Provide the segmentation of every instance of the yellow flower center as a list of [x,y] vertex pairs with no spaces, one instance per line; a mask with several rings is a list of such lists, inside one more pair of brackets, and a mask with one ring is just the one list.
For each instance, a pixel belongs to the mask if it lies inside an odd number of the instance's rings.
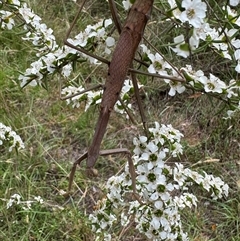
[[188,9],[186,13],[189,19],[192,19],[193,18],[195,14],[195,10],[193,9]]
[[207,83],[208,88],[211,90],[212,90],[216,87],[211,83]]

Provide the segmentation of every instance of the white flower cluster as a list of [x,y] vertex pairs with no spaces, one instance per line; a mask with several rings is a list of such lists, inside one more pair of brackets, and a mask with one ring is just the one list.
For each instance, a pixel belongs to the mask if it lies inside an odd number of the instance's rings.
[[79,33],[74,39],[68,39],[68,41],[72,44],[77,47],[85,47],[89,41],[89,39],[91,39],[95,38],[95,41],[99,43],[99,42],[104,43],[106,44],[105,49],[105,53],[110,54],[111,52],[111,50],[107,47],[111,47],[115,45],[115,39],[112,37],[107,36],[106,28],[112,24],[112,20],[110,19],[105,19],[107,20],[102,20],[97,23],[98,24],[92,25],[88,25],[84,31]]
[[[175,71],[178,69],[171,65],[165,60],[163,58],[159,53],[153,54],[151,52],[147,47],[146,45],[142,44],[140,46],[142,49],[142,51],[151,62],[150,66],[148,68],[148,72],[151,73],[155,74],[156,73],[163,76],[167,76],[171,78],[172,77],[181,78],[181,75],[180,77],[179,72]],[[181,82],[173,81],[168,80],[170,79],[165,79],[163,78],[165,82],[169,84],[171,88],[170,87],[169,95],[173,96],[177,93],[181,94],[182,93],[184,92],[186,88],[185,87]]]
[[[185,58],[189,57],[190,51],[196,50],[199,46],[200,40],[207,41],[210,46],[214,47],[223,57],[234,61],[237,60],[237,65],[235,69],[240,74],[240,40],[236,38],[236,34],[239,30],[240,24],[240,18],[238,14],[228,6],[222,8],[226,14],[226,19],[231,23],[231,27],[229,30],[227,27],[211,28],[209,24],[206,21],[207,4],[199,0],[182,0],[181,6],[184,10],[182,11],[178,8],[175,0],[168,0],[170,6],[172,10],[173,16],[182,23],[188,22],[192,27],[193,33],[189,40],[189,44],[185,42],[185,38],[183,34],[175,37],[174,40],[175,48],[170,47],[176,54]],[[230,5],[235,6],[234,3]],[[235,3],[236,5],[239,3]]]
[[40,22],[43,20],[37,15],[29,8],[28,7],[26,3],[22,3],[24,4],[22,6],[18,8],[18,12],[21,16],[25,23],[24,28],[24,29],[28,31],[25,38],[24,36],[23,39],[29,41],[33,43],[33,45],[38,47],[38,56],[39,56],[53,50],[54,51],[57,47],[57,46],[54,34],[53,36],[53,31],[52,29],[47,27],[46,24]]
[[34,200],[30,200],[24,201],[20,200],[22,199],[21,195],[20,195],[16,193],[17,194],[13,194],[7,202],[7,209],[11,208],[13,205],[17,205],[21,207],[22,207],[23,210],[30,210],[33,203],[38,203],[43,204],[44,201],[43,200],[40,196],[36,196],[35,195]]
[[[212,94],[215,96],[221,96],[222,100],[226,100],[226,102],[231,103],[231,109],[227,111],[227,118],[231,118],[237,111],[240,111],[240,88],[237,80],[233,79],[230,80],[228,85],[218,77],[210,73],[208,78],[201,69],[194,72],[191,65],[187,65],[179,70],[168,63],[159,53],[152,54],[145,44],[139,45],[142,49],[143,54],[149,59],[151,63],[148,68],[148,73],[156,73],[163,76],[163,80],[170,85],[169,95],[173,96],[177,93],[181,94],[185,91],[187,86],[191,86],[197,91],[204,93]],[[164,76],[176,78],[182,78],[179,73],[182,73],[187,81],[184,85],[183,83],[168,79],[165,79]],[[239,54],[240,59],[240,51],[236,50],[235,54]],[[239,41],[239,47],[240,45],[240,39]],[[237,39],[235,42],[238,43]],[[240,66],[239,69],[240,72]]]
[[83,92],[86,90],[82,87],[84,86],[75,87],[73,86],[69,86],[62,89],[61,94],[65,96],[67,103],[68,104],[72,104],[73,109],[74,107],[79,108],[81,103],[81,102],[85,101],[86,102],[85,107],[85,111],[87,111],[90,106],[95,104],[99,104],[101,102],[101,98],[103,90],[95,91],[88,91],[84,93],[80,94],[77,93]]
[[6,144],[6,143],[10,145],[9,150],[10,153],[13,149],[13,148],[17,148],[17,150],[23,149],[24,148],[24,144],[20,136],[8,126],[3,125],[5,124],[0,123],[0,145]]
[[103,236],[105,240],[111,240],[111,236],[108,232],[109,228],[116,224],[119,219],[123,228],[134,221],[134,225],[138,231],[146,235],[149,240],[159,241],[188,240],[187,234],[183,232],[179,210],[197,205],[197,197],[193,194],[189,192],[189,187],[193,185],[198,185],[209,192],[214,199],[221,198],[228,195],[228,185],[223,182],[219,177],[215,177],[206,173],[200,174],[187,168],[184,168],[182,164],[168,165],[167,161],[170,156],[174,157],[182,153],[182,148],[180,141],[183,135],[177,130],[170,125],[160,125],[156,122],[155,127],[149,129],[151,137],[141,136],[138,138],[134,138],[133,142],[135,146],[133,158],[136,172],[136,185],[138,200],[128,201],[124,199],[129,196],[132,190],[132,182],[128,164],[125,166],[125,172],[117,176],[113,176],[108,180],[107,187],[108,192],[107,197],[99,202],[99,209],[89,216],[92,223],[92,228],[99,238]]
[[[30,68],[27,69],[24,73],[19,76],[19,80],[21,81],[21,87],[28,85],[35,86],[39,83],[41,85],[43,80],[47,75],[52,74],[60,70],[62,75],[68,78],[72,71],[72,60],[81,57],[86,60],[88,60],[93,64],[99,64],[97,60],[80,52],[75,49],[67,47],[61,47],[57,45],[52,29],[47,27],[45,23],[41,23],[42,19],[29,8],[26,3],[21,3],[17,0],[8,3],[14,8],[15,12],[10,12],[0,9],[1,27],[11,29],[15,24],[14,18],[19,15],[25,23],[24,28],[27,32],[26,36],[21,39],[29,41],[36,47],[38,60],[32,63]],[[102,44],[105,44],[104,52],[107,54],[111,54],[111,47],[114,46],[115,42],[114,38],[107,36],[106,28],[112,24],[112,19],[107,19],[105,20],[100,20],[96,25],[88,25],[85,30],[81,32],[73,39],[67,39],[70,43],[77,47],[84,47],[87,45],[95,45],[102,49]]]
[[190,65],[186,65],[186,67],[182,68],[181,69],[182,74],[183,73],[189,84],[197,90],[202,91],[203,88],[206,94],[207,93],[211,93],[220,95],[223,99],[227,101],[232,103],[232,109],[227,112],[228,116],[227,118],[231,118],[235,112],[236,112],[240,110],[240,101],[239,86],[237,80],[233,79],[231,79],[228,85],[224,82],[214,75],[210,73],[209,77],[205,76],[204,72],[201,70],[194,71]]
[[[227,197],[228,195],[229,186],[222,181],[221,178],[208,174],[205,171],[201,174],[184,167],[181,163],[176,163],[174,168],[173,171],[174,181],[176,181],[180,187],[183,187],[184,191],[188,190],[188,187],[194,184],[200,185],[202,188],[209,192],[211,192],[211,197],[215,200],[216,200],[223,197],[223,196]],[[179,202],[180,198],[176,198],[177,202]],[[181,204],[181,207],[185,208],[185,206]],[[194,202],[198,200],[196,198]],[[190,207],[188,204],[185,205]]]
[[[70,86],[69,86],[62,89],[61,94],[66,98],[67,104],[72,104],[72,108],[73,107],[79,108],[82,101],[86,102],[85,103],[85,111],[87,111],[89,107],[93,105],[97,105],[101,103],[102,93],[103,95],[103,90],[93,91],[88,91],[84,93],[80,94],[77,93],[84,92],[85,90],[82,85],[78,87]],[[125,106],[129,109],[133,108],[132,107],[131,103],[129,103],[130,95],[131,92],[133,92],[133,85],[131,80],[130,79],[126,79],[122,88],[120,96]],[[120,102],[121,101],[117,101],[116,105],[114,106],[114,110],[119,113],[121,114],[125,113],[125,111]],[[140,88],[143,86],[139,84],[138,87]],[[126,115],[126,118],[128,118],[128,115]]]
[[[57,70],[61,69],[61,73],[65,78],[69,77],[72,71],[72,67],[71,63],[73,59],[76,59],[80,57],[86,60],[89,60],[91,64],[99,64],[97,60],[80,52],[74,49],[67,46],[63,47],[58,46],[54,41],[54,48],[52,48],[51,52],[42,55],[42,49],[40,49],[41,55],[38,60],[32,63],[30,68],[28,68],[24,74],[20,75],[19,79],[21,82],[21,87],[22,87],[28,84],[34,86],[41,83],[42,79],[47,75],[55,73]],[[106,28],[113,23],[111,19],[104,20],[106,21],[100,20],[96,25],[88,25],[84,31],[79,33],[74,39],[67,39],[70,43],[77,47],[85,47],[88,43],[90,39],[94,39],[96,41],[100,41],[106,43],[105,49],[105,53],[109,54],[111,52],[109,48],[115,44],[113,37],[107,37]],[[47,40],[43,35],[43,41],[45,40],[50,43],[49,36]],[[52,29],[47,29],[47,33],[52,33]],[[30,37],[32,32],[29,32]],[[38,41],[39,39],[35,40]]]

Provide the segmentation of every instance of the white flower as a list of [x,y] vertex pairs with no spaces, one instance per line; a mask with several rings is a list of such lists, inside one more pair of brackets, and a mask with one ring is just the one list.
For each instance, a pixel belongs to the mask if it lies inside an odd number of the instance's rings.
[[[72,103],[72,106],[77,108],[80,107],[80,104],[82,100],[82,97],[85,101],[87,99],[85,106],[85,112],[93,103],[95,104],[99,104],[101,101],[100,95],[101,96],[103,91],[102,90],[96,91],[89,91],[85,93],[79,94],[80,92],[84,92],[85,89],[81,86],[77,87],[71,86],[69,86],[62,89],[61,94],[66,96],[65,97],[68,105],[69,104]],[[69,64],[66,70],[65,68],[65,75],[70,74],[70,72],[72,69],[72,68]]]
[[227,98],[230,98],[234,96],[237,96],[237,93],[236,92],[238,91],[239,87],[238,87],[235,79],[231,79],[233,80],[230,80],[228,87],[226,90],[227,94]]
[[86,35],[82,32],[79,33],[79,34],[74,37],[75,42],[76,46],[77,46],[77,45],[81,47],[85,47],[87,43],[88,36]]
[[35,196],[34,199],[41,204],[44,202],[42,198],[39,196]]
[[150,222],[150,224],[154,230],[158,230],[161,224],[159,218],[154,216]]
[[145,44],[141,44],[140,46],[142,49],[143,53],[147,54],[148,55],[152,53],[150,51]]
[[133,151],[135,155],[139,155],[141,154],[143,149],[146,147],[147,137],[145,136],[141,136],[138,138],[133,138],[133,143],[135,146],[134,150]]
[[205,76],[201,76],[199,79],[199,80],[204,86],[204,90],[207,92],[209,92],[222,93],[225,88],[226,90],[226,84],[217,77],[212,74],[210,74],[210,78],[208,78]]
[[207,36],[209,36],[211,40],[215,41],[215,42],[211,43],[215,46],[214,44],[220,42],[221,42],[221,37],[219,36],[219,32],[214,28],[210,29],[207,33]]
[[186,58],[190,55],[188,45],[186,43],[184,39],[184,36],[182,34],[174,38],[174,42],[176,45],[176,47],[174,48],[170,47],[176,54],[185,58]]
[[187,205],[190,209],[192,206],[192,205],[197,206],[197,201],[198,201],[195,195],[188,193],[183,193],[182,195],[178,197],[179,196],[174,197],[174,203],[181,209],[185,208]]
[[183,148],[181,144],[176,142],[176,144],[175,142],[172,146],[173,150],[172,151],[172,156],[174,157],[178,157],[176,156],[183,153]]
[[5,124],[0,123],[0,145],[2,145],[4,140],[10,144],[9,151],[10,152],[14,149],[12,148],[17,148],[19,150],[24,148],[24,144],[20,136],[16,134],[16,132],[11,129],[12,128],[4,125]]
[[74,37],[74,39],[69,38],[68,41],[70,43],[75,46],[79,46],[82,47],[86,46],[87,42],[87,35],[86,35],[82,32],[79,33],[79,34]]
[[105,20],[104,21],[104,28],[106,28],[113,23],[112,20],[113,19],[107,19]]
[[174,168],[174,172],[173,170],[174,176],[174,180],[181,186],[183,186],[184,183],[187,178],[186,177],[184,174],[184,168],[182,164],[178,163],[174,164],[177,166],[175,167]]
[[[56,70],[55,66],[56,68],[55,60],[56,62],[56,57],[53,53],[49,53],[47,54],[37,61],[34,63],[38,63],[39,67],[36,71],[35,73],[37,73],[42,69],[46,67],[48,72],[51,73],[52,73]],[[46,66],[43,66],[43,62],[40,60],[43,60],[45,62]]]
[[[81,96],[82,98],[83,94],[77,94],[85,90],[82,86],[76,87],[72,86],[68,86],[68,87],[63,88],[61,92],[62,95],[66,95],[65,96],[67,103],[68,104],[72,103],[73,105],[71,106],[76,107],[78,108],[80,105]],[[70,96],[75,96],[73,97]],[[70,98],[67,98],[68,97]]]
[[231,6],[237,6],[240,2],[240,0],[230,0],[229,3]]
[[240,49],[237,49],[234,53],[235,59],[236,59],[238,64],[237,65],[235,68],[235,69],[239,74],[240,72]]
[[182,22],[186,22],[187,21],[196,28],[199,28],[203,22],[204,17],[205,19],[206,13],[206,4],[200,0],[183,0],[182,3],[182,7],[185,8],[185,12],[184,10],[179,17],[179,18]]
[[[77,56],[81,55],[83,58],[88,59],[91,64],[100,64],[99,61],[92,57],[85,54],[79,52],[75,49],[65,46],[60,48],[57,44],[52,29],[47,27],[46,24],[41,23],[41,18],[35,14],[29,9],[25,3],[20,9],[20,13],[24,19],[27,24],[24,28],[28,31],[26,35],[27,36],[22,39],[30,41],[36,46],[44,46],[38,49],[37,57],[39,57],[38,63],[33,63],[31,68],[27,69],[24,75],[20,75],[19,78],[22,87],[28,84],[34,86],[41,83],[42,78],[48,74],[52,74],[57,70],[59,66],[66,62],[66,57],[69,54],[77,55]],[[106,41],[105,52],[110,53],[111,52],[109,48],[113,46],[115,42],[112,37],[108,37],[105,29],[112,23],[112,19],[106,19],[105,21],[101,20],[97,24],[93,25],[88,25],[85,30],[76,35],[74,39],[68,39],[69,42],[75,46],[84,47],[88,43],[88,39],[92,37],[96,37],[96,41]],[[67,78],[71,72],[71,68],[70,65],[65,66],[65,63],[63,68],[62,73]],[[31,25],[31,28],[28,26]],[[33,75],[34,73],[35,77]]]
[[9,209],[14,203],[19,204],[21,203],[21,196],[18,194],[13,194],[10,198],[7,204],[7,209]]
[[160,200],[158,200],[155,202],[154,203],[155,208],[161,210],[163,207],[163,202]]
[[72,65],[70,64],[68,64],[63,67],[61,72],[62,74],[65,78],[69,77],[72,71]]
[[[223,54],[224,58],[226,58],[232,60],[232,58],[230,54],[229,53],[229,46],[224,40],[226,37],[227,36],[230,41],[237,46],[239,44],[237,40],[234,37],[233,39],[234,34],[239,30],[233,28],[229,30],[220,28],[215,32],[214,30],[210,32],[209,33],[209,34],[214,42],[212,42],[212,45]],[[217,33],[220,32],[220,33],[224,32],[225,33],[220,35]]]
[[211,184],[212,180],[212,175],[208,175],[208,174],[204,172],[205,174],[205,175],[202,182],[201,183],[204,189],[207,189],[205,190],[210,191],[210,189],[212,185],[211,186],[212,182]]
[[21,207],[25,210],[30,210],[31,208],[31,207],[33,201],[27,200],[29,201],[21,202],[27,206],[25,206]]
[[125,0],[127,1],[122,1],[123,6],[125,10],[128,10],[132,5],[130,2],[130,0]]
[[[164,79],[165,82],[169,84],[171,88],[169,92],[169,95],[173,96],[177,93],[176,92],[180,94],[184,92],[186,88],[185,87],[183,84],[183,83],[177,81],[173,81],[169,79]],[[177,78],[183,78],[178,74],[180,73],[176,72],[173,68],[172,71],[172,76],[173,76]]]
[[14,204],[15,200],[10,198],[7,204],[7,209],[8,209]]
[[179,19],[179,18],[181,14],[181,12],[177,6],[176,1],[174,0],[168,0],[168,2],[172,10],[172,13],[175,18]]
[[137,180],[142,183],[149,183],[148,174],[152,172],[151,171],[153,167],[152,163],[150,163],[146,162],[142,164],[137,166],[137,172],[139,175],[137,176]]
[[104,241],[111,241],[112,239],[111,234],[108,234],[104,233]]
[[19,0],[11,0],[12,4],[17,5],[15,6],[20,6],[21,4]]
[[[239,49],[240,47],[240,39],[235,39],[235,38],[231,40],[231,44],[237,49]],[[240,25],[239,24],[239,26],[240,26]]]
[[152,142],[148,143],[146,147],[148,151],[152,154],[156,153],[158,150],[159,149],[157,145]]
[[100,98],[103,92],[103,90],[98,90],[100,91],[89,91],[86,93],[87,97],[87,102],[85,106],[85,111],[87,111],[87,110],[94,102],[97,105],[101,103],[101,98]]
[[203,182],[204,177],[200,174],[194,171],[189,170],[191,169],[186,168],[183,172],[186,177],[190,177],[195,183],[199,184]]
[[236,111],[237,110],[232,111],[234,110],[228,110],[227,113],[227,117],[222,117],[225,119],[231,119],[232,118]]
[[[164,193],[166,189],[166,177],[163,173],[162,175],[162,168],[154,168],[148,173],[149,177],[150,175],[155,177],[155,180],[149,182],[146,186],[147,190],[150,192],[155,192],[151,194],[157,195],[157,197]],[[153,199],[151,200],[155,200],[157,199]]]
[[[229,7],[231,6],[226,5],[228,6],[224,6],[221,8],[225,11],[227,18],[228,16],[229,21],[234,22],[235,20],[236,22],[236,18],[235,18],[233,18],[237,16],[237,12],[234,10]],[[234,19],[234,21],[232,20]]]
[[193,48],[193,50],[199,47],[200,39],[205,40],[206,40],[207,37],[209,32],[213,30],[211,29],[209,24],[204,22],[200,27],[196,28],[193,29],[193,34],[190,38],[189,43],[191,47],[192,50]]
[[[127,109],[132,111],[133,112],[135,111],[132,109],[132,105],[133,104],[129,103],[130,97],[131,90],[132,92],[134,88],[131,79],[126,79],[123,86],[120,94],[121,100],[122,100],[124,104]],[[119,101],[117,101],[114,107],[114,110],[119,113],[122,114],[126,114],[126,119],[129,119],[129,115],[128,115],[123,107],[122,103]],[[140,83],[136,83],[138,84],[138,89],[142,88],[143,84],[142,86]]]
[[12,29],[12,27],[13,27],[15,23],[13,18],[12,17],[13,14],[11,12],[3,10],[0,10],[0,24],[3,24],[2,25],[2,26],[0,25],[1,26],[0,27],[4,28],[7,27],[7,29]]
[[193,31],[194,35],[198,36],[200,39],[205,40],[206,40],[206,38],[209,32],[213,30],[211,28],[209,24],[210,23],[205,22],[198,27],[199,28],[194,28]]
[[227,197],[229,192],[229,188],[228,184],[224,184],[221,188],[222,189],[225,196]]
[[122,188],[122,183],[124,180],[120,177],[122,176],[114,176],[110,178],[107,183],[107,187],[108,187],[110,191],[107,195],[107,198],[112,201],[114,202],[115,199],[120,200],[118,201],[122,200],[123,202],[123,197],[121,196]]
[[121,214],[121,224],[124,228],[125,227],[129,224],[130,220],[129,220],[127,215],[123,212]]
[[201,70],[196,70],[198,71],[193,70],[191,65],[186,65],[186,67],[181,68],[180,71],[184,74],[186,78],[190,78],[189,84],[193,86],[195,85],[195,83],[199,82],[199,78],[202,76],[204,76],[204,72]]
[[26,3],[24,3],[21,8],[18,9],[19,12],[23,18],[26,22],[27,24],[31,23],[31,22],[35,15],[31,10],[32,9],[28,8]]
[[124,84],[121,91],[121,97],[122,97],[132,89],[133,87],[132,81],[130,79],[126,79],[124,82]]
[[[187,241],[188,237],[182,230],[181,217],[178,210],[186,207],[190,208],[197,205],[197,199],[193,194],[189,193],[188,187],[196,182],[206,190],[211,191],[211,194],[214,199],[222,197],[223,194],[228,195],[228,186],[219,178],[215,178],[211,175],[204,174],[203,176],[186,168],[186,170],[181,163],[177,163],[174,169],[166,164],[162,159],[152,158],[162,152],[166,154],[164,149],[169,149],[168,157],[171,153],[172,147],[176,144],[180,144],[181,133],[170,125],[160,125],[157,121],[154,128],[149,129],[151,134],[149,138],[144,136],[134,139],[134,143],[137,148],[137,153],[133,157],[136,169],[136,189],[139,197],[142,202],[135,200],[126,202],[125,196],[132,190],[129,172],[125,166],[125,173],[110,178],[107,185],[108,192],[105,205],[96,211],[94,215],[90,215],[90,219],[92,223],[92,229],[98,237],[95,239],[100,241],[99,237],[111,228],[117,218],[115,210],[121,210],[119,217],[124,228],[132,219],[136,223],[135,228],[140,232],[145,234],[149,239],[154,241],[163,240],[175,240],[180,237],[182,240]],[[179,190],[182,192],[177,192],[177,196],[175,196],[175,190]],[[159,136],[164,140],[159,142]],[[160,161],[160,165],[156,164]]]
[[111,47],[115,45],[115,39],[111,37],[107,37],[105,41],[106,45],[105,49],[105,53],[110,54],[111,52],[111,50],[107,47]]
[[185,87],[181,82],[166,80],[164,81],[168,83],[169,83],[170,87],[171,87],[170,90],[168,94],[171,96],[173,96],[177,93],[179,93],[180,94],[184,92],[186,88]]
[[157,73],[161,75],[161,74],[164,75],[168,75],[166,70],[164,69],[171,69],[171,67],[162,57],[159,53],[157,53],[154,55],[150,53],[149,55],[148,53],[148,58],[150,59],[152,63],[148,68],[148,72],[151,73]]
[[161,239],[162,240],[166,240],[166,239],[168,235],[169,234],[165,231],[161,231],[159,234],[159,235]]

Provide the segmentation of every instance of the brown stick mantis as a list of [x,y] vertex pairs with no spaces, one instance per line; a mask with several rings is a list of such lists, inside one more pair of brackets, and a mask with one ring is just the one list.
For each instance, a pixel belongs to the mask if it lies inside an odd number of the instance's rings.
[[[70,174],[69,189],[70,191],[73,180],[73,177],[76,170],[76,167],[82,160],[87,159],[87,170],[89,174],[93,175],[97,172],[93,168],[99,155],[106,155],[120,153],[124,152],[128,154],[129,167],[133,185],[133,192],[135,192],[135,171],[131,159],[129,151],[126,149],[119,149],[100,151],[100,145],[106,130],[110,115],[113,108],[119,97],[123,84],[128,72],[129,68],[132,67],[132,63],[136,51],[141,40],[142,39],[145,27],[150,16],[154,0],[136,0],[129,12],[123,28],[121,28],[121,25],[116,14],[113,14],[113,20],[120,34],[119,39],[113,54],[110,64],[100,57],[96,57],[103,62],[109,64],[109,67],[106,82],[104,86],[104,91],[100,108],[100,114],[97,122],[94,136],[91,144],[87,152],[84,153],[74,164]],[[111,11],[116,13],[116,9],[114,1],[109,1]],[[134,70],[131,69],[133,73],[132,76],[135,81],[133,81],[135,91],[138,91]],[[67,34],[68,37],[77,18],[77,15]],[[145,120],[143,116],[143,111],[141,107],[140,109],[144,127],[146,128],[144,124]],[[65,44],[73,48],[77,48],[65,40]],[[80,12],[86,0],[85,0],[78,11]],[[82,49],[78,49],[82,52],[88,54]],[[137,98],[140,95],[136,93]]]

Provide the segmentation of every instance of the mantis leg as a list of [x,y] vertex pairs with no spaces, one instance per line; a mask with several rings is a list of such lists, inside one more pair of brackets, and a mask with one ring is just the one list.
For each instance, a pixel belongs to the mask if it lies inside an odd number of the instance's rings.
[[[133,193],[135,198],[140,202],[139,198],[137,194],[136,187],[136,174],[133,162],[131,157],[131,153],[128,149],[124,148],[116,148],[118,149],[114,149],[104,150],[100,151],[99,155],[102,156],[117,154],[125,154],[127,157],[128,162],[129,166],[129,172],[131,176],[132,182]],[[76,160],[73,165],[69,176],[69,181],[68,192],[70,193],[72,186],[74,178],[75,173],[76,171],[77,165],[80,165],[82,161],[86,159],[88,156],[88,152],[86,152]],[[92,168],[91,170],[91,174],[96,175],[97,175],[97,171],[95,168],[94,172],[96,173],[92,173]]]

